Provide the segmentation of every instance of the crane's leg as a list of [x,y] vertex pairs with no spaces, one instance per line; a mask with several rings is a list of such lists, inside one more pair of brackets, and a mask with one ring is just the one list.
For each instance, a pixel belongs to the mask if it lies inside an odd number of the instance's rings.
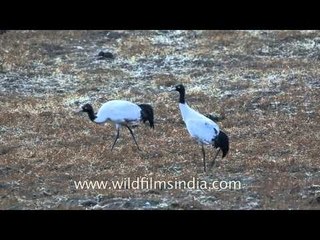
[[131,129],[128,125],[125,125],[128,129],[129,130],[132,137],[139,151],[141,151],[141,149],[139,147],[134,135]]
[[220,151],[220,147],[216,154],[212,162],[209,167],[210,170],[214,165],[215,163],[215,161]]
[[117,124],[116,125],[117,132],[116,137],[112,146],[111,151],[112,151],[119,137],[120,126]]
[[204,168],[204,172],[206,172],[206,168],[205,155],[204,145],[203,144],[201,145],[202,147],[203,161]]

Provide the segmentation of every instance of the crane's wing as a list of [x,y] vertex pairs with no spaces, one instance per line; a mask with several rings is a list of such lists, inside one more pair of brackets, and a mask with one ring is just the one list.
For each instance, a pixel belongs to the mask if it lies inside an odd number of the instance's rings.
[[196,118],[198,119],[190,119],[185,122],[186,124],[187,129],[191,136],[196,139],[196,140],[206,144],[211,144],[216,137],[218,136],[219,132],[219,126],[215,123],[209,119],[202,119]]
[[97,114],[97,118],[96,121],[98,122],[102,122],[110,120],[115,122],[130,121],[139,120],[141,116],[141,108],[135,104],[127,101],[121,100],[112,100],[102,105]]

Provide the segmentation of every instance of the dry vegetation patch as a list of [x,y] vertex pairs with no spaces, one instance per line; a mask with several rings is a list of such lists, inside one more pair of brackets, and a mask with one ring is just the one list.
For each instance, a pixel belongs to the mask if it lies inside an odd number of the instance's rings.
[[[0,35],[0,199],[0,209],[320,209],[320,177],[318,144],[320,139],[319,79],[320,31],[8,31]],[[218,158],[216,167],[208,173],[203,172],[201,149],[189,136],[181,119],[177,102],[178,94],[167,90],[178,83],[185,84],[187,91],[186,100],[194,108],[205,114],[215,113],[221,116],[220,126],[230,137],[230,154],[224,159]],[[103,102],[113,99],[125,99],[140,103],[151,103],[155,108],[155,129],[141,125],[134,130],[142,152],[138,152],[127,130],[123,129],[114,151],[109,151],[115,136],[115,128],[112,124],[94,125],[86,116],[75,112],[83,103],[92,103],[97,110]],[[135,180],[138,176],[161,181],[190,180],[194,178],[210,183],[215,180],[224,181],[240,181],[243,185],[241,190],[159,189],[100,189],[80,190],[75,188],[74,181],[85,180]],[[97,56],[102,49],[114,53],[115,59],[100,60]],[[207,156],[211,159],[216,152],[212,147],[206,146]]]

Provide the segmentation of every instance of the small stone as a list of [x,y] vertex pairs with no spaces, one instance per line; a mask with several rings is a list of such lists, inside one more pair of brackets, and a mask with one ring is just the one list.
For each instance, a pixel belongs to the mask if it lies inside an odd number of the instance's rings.
[[114,59],[114,55],[110,52],[106,52],[100,51],[98,55],[100,57],[99,60],[106,59]]

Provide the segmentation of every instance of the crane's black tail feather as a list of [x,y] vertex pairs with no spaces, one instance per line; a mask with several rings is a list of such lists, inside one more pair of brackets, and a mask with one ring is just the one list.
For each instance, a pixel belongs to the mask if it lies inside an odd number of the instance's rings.
[[224,132],[220,130],[219,134],[215,141],[214,142],[214,146],[215,148],[219,148],[221,149],[223,154],[222,153],[222,158],[224,158],[227,154],[229,150],[229,140],[228,136]]
[[139,104],[138,106],[142,109],[141,113],[141,117],[143,121],[144,124],[147,120],[149,123],[151,128],[154,128],[154,112],[152,106],[148,104]]

